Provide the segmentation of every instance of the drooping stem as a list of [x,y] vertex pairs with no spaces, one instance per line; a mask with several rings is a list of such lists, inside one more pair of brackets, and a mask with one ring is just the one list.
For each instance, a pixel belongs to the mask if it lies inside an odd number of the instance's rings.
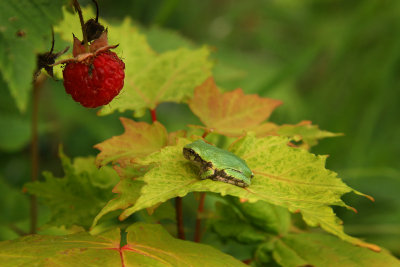
[[49,54],[52,54],[53,53],[55,41],[54,36],[54,31],[53,27],[51,27],[52,39],[52,44]]
[[[40,88],[42,87],[43,83],[46,79],[44,75],[40,75],[36,81],[34,82],[33,91],[32,117],[31,122],[31,135],[32,133],[31,140],[31,178],[32,182],[36,182],[38,178],[39,168],[39,160],[38,137],[38,125],[39,103],[39,98]],[[30,195],[30,233],[36,233],[38,212],[37,211],[37,199],[35,195]]]
[[156,108],[150,110],[152,119],[153,122],[157,121],[156,110]]
[[204,210],[204,205],[206,194],[207,193],[203,192],[200,195],[199,204],[197,212],[196,225],[195,229],[194,242],[200,242],[201,240],[201,230],[202,232],[201,225],[201,217]]
[[86,52],[90,52],[89,51],[88,41],[85,29],[85,23],[83,17],[82,11],[78,2],[78,0],[74,0],[73,3],[73,5],[75,9],[79,16],[81,26],[82,30],[83,40]]
[[177,223],[177,228],[178,238],[185,240],[185,235],[183,221],[182,202],[182,198],[180,197],[176,197],[175,200],[176,217]]
[[92,0],[94,3],[96,7],[96,17],[95,21],[98,22],[99,12],[99,8],[97,0]]

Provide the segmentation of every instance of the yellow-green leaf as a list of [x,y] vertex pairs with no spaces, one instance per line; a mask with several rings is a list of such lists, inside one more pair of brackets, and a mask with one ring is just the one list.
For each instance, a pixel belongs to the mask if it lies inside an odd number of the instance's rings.
[[292,141],[299,142],[298,146],[307,149],[318,144],[318,139],[341,136],[344,134],[338,133],[332,133],[328,131],[322,130],[321,131],[317,125],[312,125],[311,121],[302,121],[297,124],[293,125],[287,124],[281,125],[277,125],[273,123],[266,123],[255,129],[255,133],[259,136],[278,135],[285,136],[289,137]]
[[[245,160],[255,175],[250,186],[246,188],[242,188],[229,184],[207,180],[200,180],[198,176],[198,170],[188,161],[182,155],[183,146],[190,141],[182,139],[176,146],[166,146],[159,152],[154,153],[139,162],[143,164],[157,164],[142,177],[146,184],[141,191],[141,195],[133,206],[128,208],[120,215],[121,220],[141,209],[149,207],[177,196],[181,197],[192,191],[209,191],[219,193],[223,195],[231,195],[246,199],[252,202],[263,200],[270,203],[288,208],[292,212],[301,212],[305,221],[312,226],[320,226],[327,231],[336,235],[343,239],[359,245],[368,246],[370,245],[345,234],[340,221],[333,212],[331,206],[336,205],[350,208],[341,199],[342,195],[349,192],[361,194],[344,184],[335,173],[326,169],[325,164],[326,157],[312,154],[305,150],[288,146],[289,139],[285,137],[273,136],[262,138],[257,138],[253,136],[248,136],[231,145],[231,151]],[[371,246],[372,250],[380,248]]]
[[[210,70],[212,65],[208,59],[209,49],[205,47],[195,50],[191,50],[184,48],[166,52],[157,56],[154,60],[150,60],[137,68],[127,69],[124,89],[120,96],[113,100],[110,105],[106,106],[101,110],[101,114],[108,114],[117,110],[121,112],[128,110],[138,111],[138,114],[142,114],[144,109],[154,109],[162,102],[182,102],[188,99],[193,93],[193,89],[205,80],[211,74]],[[125,48],[125,53],[129,53],[129,49],[135,50],[134,47]]]

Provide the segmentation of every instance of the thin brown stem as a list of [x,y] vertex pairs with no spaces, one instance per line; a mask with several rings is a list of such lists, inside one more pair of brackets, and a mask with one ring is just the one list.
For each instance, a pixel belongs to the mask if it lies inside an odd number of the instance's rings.
[[[46,78],[43,74],[34,82],[33,91],[32,118],[31,121],[31,132],[32,136],[31,143],[31,162],[32,160],[31,169],[31,178],[32,182],[36,182],[38,178],[39,168],[39,160],[38,137],[38,125],[40,88],[41,88]],[[38,212],[37,209],[37,199],[35,195],[30,195],[30,233],[36,233]]]
[[53,27],[51,27],[52,37],[52,44],[49,54],[52,54],[54,49],[55,42],[54,35],[54,31]]
[[78,2],[78,0],[74,0],[73,3],[73,5],[75,9],[79,16],[81,26],[82,30],[84,46],[85,46],[86,52],[89,52],[89,49],[87,36],[85,30],[85,24],[83,16],[82,11]]
[[203,192],[200,195],[199,206],[198,206],[196,222],[195,233],[194,238],[194,242],[200,242],[201,240],[202,229],[201,228],[201,221],[202,221],[201,217],[204,210],[204,205],[206,194],[207,193]]
[[92,3],[93,1],[96,7],[96,17],[95,21],[98,22],[99,12],[99,8],[97,0],[92,0]]
[[185,240],[185,235],[183,221],[182,202],[182,198],[180,197],[176,197],[175,200],[176,218],[177,222],[177,226],[178,238]]
[[202,136],[202,138],[205,138],[209,133],[209,131],[207,130],[205,130]]

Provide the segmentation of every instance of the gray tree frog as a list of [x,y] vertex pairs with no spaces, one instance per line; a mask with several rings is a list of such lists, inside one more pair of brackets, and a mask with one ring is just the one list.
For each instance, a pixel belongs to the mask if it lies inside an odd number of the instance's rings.
[[216,181],[220,181],[241,187],[245,187],[249,186],[254,175],[244,160],[238,157],[234,154],[230,152],[214,146],[207,143],[202,140],[197,140],[192,143],[186,145],[183,149],[183,156],[197,165],[200,169],[200,179],[210,179]]

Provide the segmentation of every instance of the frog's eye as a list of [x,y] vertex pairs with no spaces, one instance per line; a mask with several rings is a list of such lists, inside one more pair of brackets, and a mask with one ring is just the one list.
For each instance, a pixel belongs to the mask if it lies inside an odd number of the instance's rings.
[[183,150],[183,154],[186,159],[190,160],[194,160],[194,159],[196,155],[196,154],[193,149],[189,148],[184,148]]

